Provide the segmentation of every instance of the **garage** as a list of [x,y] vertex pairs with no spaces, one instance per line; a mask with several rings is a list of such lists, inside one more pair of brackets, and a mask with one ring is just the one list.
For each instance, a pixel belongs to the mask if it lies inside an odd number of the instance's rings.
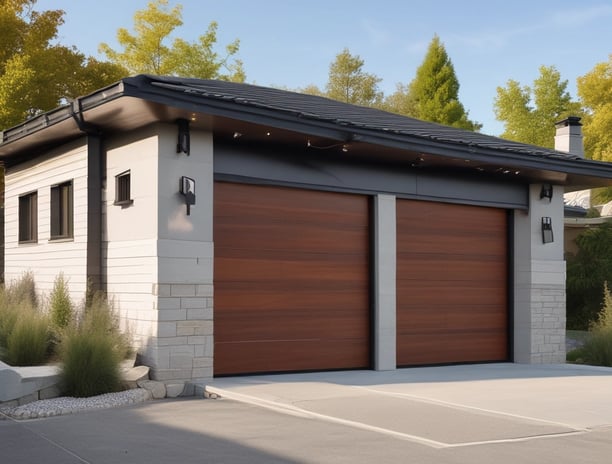
[[370,366],[370,267],[369,200],[367,196],[270,186],[214,182],[214,285],[215,290],[214,341],[214,375],[337,369],[366,368]]
[[506,210],[501,209],[408,200],[397,200],[397,365],[402,366],[471,362],[506,361],[509,357],[508,336],[509,332],[508,313],[508,222]]

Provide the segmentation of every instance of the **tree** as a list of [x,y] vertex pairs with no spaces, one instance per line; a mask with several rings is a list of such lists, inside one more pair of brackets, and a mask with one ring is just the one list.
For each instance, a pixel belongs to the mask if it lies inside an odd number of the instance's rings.
[[579,235],[575,240],[579,251],[574,255],[568,253],[567,260],[567,325],[569,329],[587,330],[592,323],[597,320],[597,316],[602,304],[602,296],[606,282],[612,283],[612,227],[609,223],[587,230]]
[[[382,80],[375,75],[363,71],[364,61],[358,55],[352,56],[346,47],[342,52],[337,55],[335,61],[331,63],[329,70],[329,78],[326,87],[326,96],[333,99],[348,103],[366,106],[374,106],[378,104],[382,101],[382,94],[378,89],[378,83]],[[309,87],[311,93],[315,93],[314,89]]]
[[9,127],[37,114],[54,108],[63,102],[111,83],[125,75],[125,70],[121,67],[93,60],[78,52],[75,48],[52,43],[57,37],[58,28],[63,22],[64,11],[58,10],[38,12],[34,10],[35,0],[0,0],[0,83],[0,128]]
[[597,63],[593,70],[577,79],[577,90],[582,104],[586,110],[583,118],[585,151],[588,157],[597,160],[612,161],[612,54],[607,62]]
[[521,142],[550,148],[554,148],[555,123],[569,116],[581,116],[582,112],[578,103],[573,101],[567,89],[568,80],[562,81],[559,73],[554,66],[540,66],[540,76],[534,80],[533,87],[525,86],[521,87],[520,83],[514,80],[508,80],[506,88],[498,87],[494,107],[497,120],[504,122],[505,129],[501,137]]
[[239,51],[239,40],[234,41],[226,46],[224,54],[217,53],[214,49],[217,42],[217,32],[218,24],[214,21],[210,23],[205,33],[195,42],[189,42],[176,37],[169,46],[170,36],[176,28],[182,26],[182,6],[178,5],[168,9],[168,0],[155,0],[148,3],[147,9],[137,11],[134,16],[134,34],[123,28],[118,30],[117,39],[124,51],[113,50],[107,43],[102,43],[99,49],[111,62],[125,67],[133,74],[146,73],[160,75],[169,75],[209,79],[214,78],[242,82],[246,79],[241,60],[230,61]]
[[424,120],[464,129],[476,131],[481,129],[482,125],[468,119],[468,113],[458,99],[458,95],[460,86],[452,63],[439,37],[435,35],[430,44],[424,60],[417,70],[415,77],[408,86],[399,84],[396,92],[386,100],[386,106],[389,110]]

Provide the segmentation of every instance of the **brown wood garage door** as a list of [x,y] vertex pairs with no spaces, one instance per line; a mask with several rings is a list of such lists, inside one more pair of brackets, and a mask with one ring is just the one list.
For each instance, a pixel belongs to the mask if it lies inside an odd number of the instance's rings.
[[370,362],[369,295],[369,200],[363,196],[275,187],[216,182],[214,189],[214,234],[215,334],[214,375],[368,367]]
[[406,200],[397,200],[397,362],[399,366],[464,362],[501,361],[508,359],[507,260],[507,215],[504,210],[489,208]]

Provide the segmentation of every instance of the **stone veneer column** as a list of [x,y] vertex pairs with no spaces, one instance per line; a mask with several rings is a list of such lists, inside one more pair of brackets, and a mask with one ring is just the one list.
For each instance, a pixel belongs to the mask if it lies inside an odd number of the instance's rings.
[[[530,208],[527,213],[516,211],[514,220],[514,361],[521,363],[565,363],[565,339],[566,317],[565,294],[565,262],[563,258],[563,188],[554,186],[552,201],[540,198],[541,185],[537,184],[529,186]],[[542,243],[541,224],[542,217],[552,217],[554,243]]]
[[158,336],[155,341],[156,349],[156,364],[153,375],[156,380],[165,381],[171,381],[182,380],[196,383],[212,378],[213,374],[213,288],[212,284],[171,284],[157,284],[154,291],[157,297],[159,318],[158,325]]

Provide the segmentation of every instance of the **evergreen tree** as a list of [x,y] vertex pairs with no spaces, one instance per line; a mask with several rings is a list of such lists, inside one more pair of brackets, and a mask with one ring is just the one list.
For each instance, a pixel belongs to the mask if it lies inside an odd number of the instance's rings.
[[386,106],[389,110],[424,120],[468,130],[479,131],[482,125],[468,119],[468,114],[458,98],[460,86],[452,63],[439,37],[435,35],[430,44],[424,60],[416,72],[416,76],[408,86],[398,85],[397,91],[386,100]]

